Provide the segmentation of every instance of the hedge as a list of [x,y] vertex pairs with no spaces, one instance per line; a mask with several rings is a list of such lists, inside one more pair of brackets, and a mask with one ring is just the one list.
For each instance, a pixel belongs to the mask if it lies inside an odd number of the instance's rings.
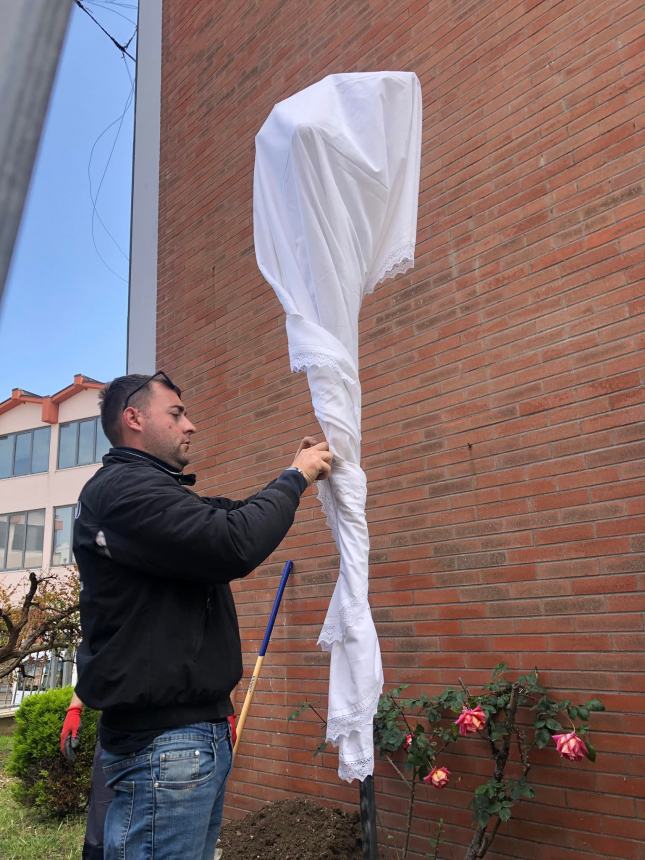
[[61,754],[59,746],[60,733],[72,693],[72,688],[68,687],[30,695],[23,700],[15,716],[16,725],[13,748],[7,764],[7,772],[19,779],[12,788],[16,797],[21,803],[34,808],[39,814],[48,817],[62,817],[68,814],[80,812],[86,807],[90,791],[92,763],[96,739],[98,712],[86,708],[83,713],[81,729],[79,735],[80,741],[74,764],[68,763]]

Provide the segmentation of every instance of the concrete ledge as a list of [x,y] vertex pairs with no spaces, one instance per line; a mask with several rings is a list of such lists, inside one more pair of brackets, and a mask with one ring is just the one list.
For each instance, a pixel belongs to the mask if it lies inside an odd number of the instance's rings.
[[16,708],[9,708],[7,709],[0,709],[0,736],[12,734],[15,728],[15,716]]

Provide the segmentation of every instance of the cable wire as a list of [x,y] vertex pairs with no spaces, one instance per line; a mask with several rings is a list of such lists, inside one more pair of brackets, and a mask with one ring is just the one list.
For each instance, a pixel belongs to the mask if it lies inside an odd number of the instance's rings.
[[121,45],[103,26],[82,3],[81,0],[73,0],[79,8],[88,15],[114,44],[119,50],[123,54],[129,57],[136,65],[136,59],[129,53],[127,49],[133,37],[132,36],[126,45]]
[[[134,93],[134,82],[126,61],[123,56],[124,65],[130,81],[131,87],[122,112],[119,117],[112,121],[99,135],[92,146],[88,163],[88,176],[90,188],[90,197],[92,201],[91,235],[95,251],[107,269],[126,284],[128,279],[122,277],[107,261],[98,248],[95,233],[95,218],[97,218],[126,261],[129,261],[129,256],[125,253],[104,222],[97,210],[98,199],[105,178],[128,110],[132,102]],[[103,171],[95,195],[93,194],[91,174],[91,165],[94,152],[97,145],[103,136],[118,122],[118,127]]]
[[119,2],[119,0],[102,0],[100,1],[106,5],[111,5],[134,10],[138,9],[137,3],[133,3]]
[[[118,16],[136,27],[137,22],[111,6],[106,4],[105,0],[84,0],[87,4]],[[126,45],[128,48],[129,42]]]
[[[109,165],[109,159],[96,194],[94,195],[92,183],[91,166],[95,148],[104,135],[116,124],[122,122],[124,116],[128,109],[134,86],[134,82],[128,68],[127,63],[124,64],[130,81],[131,89],[127,99],[124,111],[103,130],[96,139],[91,150],[88,162],[87,170],[90,192],[90,196],[93,205],[92,220],[92,233],[94,238],[94,217],[96,217],[103,228],[123,257],[128,262],[129,256],[122,248],[103,220],[98,210],[97,206],[98,196],[102,182]],[[117,134],[117,138],[120,131],[120,126]],[[113,149],[116,144],[116,137],[115,139]],[[109,157],[111,159],[112,151]]]

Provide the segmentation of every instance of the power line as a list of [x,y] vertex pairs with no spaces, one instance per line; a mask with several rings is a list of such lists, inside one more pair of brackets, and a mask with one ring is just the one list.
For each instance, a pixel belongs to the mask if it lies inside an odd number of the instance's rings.
[[122,122],[131,100],[134,87],[134,83],[127,64],[124,60],[125,68],[130,81],[131,89],[128,95],[123,112],[104,129],[95,140],[90,152],[87,169],[90,192],[90,196],[93,205],[92,220],[92,235],[94,241],[94,217],[98,218],[99,222],[105,231],[125,260],[129,261],[129,256],[122,248],[103,220],[98,210],[97,206],[98,196],[103,179],[108,168],[113,151],[120,131],[120,126],[118,131],[106,166],[95,196],[93,192],[91,170],[92,161],[95,149],[102,137],[115,125]]
[[119,2],[119,0],[100,0],[106,5],[112,5],[124,8],[135,10],[138,8],[136,3]]
[[[92,241],[97,254],[107,269],[126,284],[128,279],[123,278],[107,261],[101,253],[97,245],[94,227],[96,217],[125,259],[129,259],[105,224],[97,210],[98,198],[116,146],[124,120],[133,98],[134,90],[134,82],[126,61],[123,56],[124,65],[130,81],[131,87],[122,112],[119,117],[112,121],[99,135],[92,146],[88,163],[88,176],[90,187],[90,196],[93,206],[92,210],[91,229]],[[95,195],[93,195],[90,169],[95,148],[103,136],[118,122],[118,127]]]
[[93,206],[92,215],[92,236],[94,240],[94,226],[93,221],[95,216],[96,217],[108,236],[112,241],[123,258],[128,261],[129,257],[107,226],[99,213],[97,206],[98,191],[96,196],[93,190],[91,172],[91,166],[95,147],[96,147],[103,136],[115,125],[120,122],[120,115],[106,127],[97,138],[94,143],[91,150],[87,169],[90,191],[90,197]]
[[136,21],[119,11],[111,5],[109,5],[103,0],[84,0],[87,4],[118,16],[132,25],[136,26]]
[[127,50],[134,36],[134,32],[133,34],[125,45],[120,44],[103,26],[82,3],[81,0],[74,0],[77,6],[90,17],[119,50],[123,54],[129,57],[132,61],[136,63],[136,59]]

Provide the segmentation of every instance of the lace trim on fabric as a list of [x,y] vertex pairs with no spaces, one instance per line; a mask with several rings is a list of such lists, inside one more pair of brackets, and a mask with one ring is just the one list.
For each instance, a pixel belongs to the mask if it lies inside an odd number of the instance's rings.
[[387,255],[378,272],[367,284],[365,290],[365,294],[371,294],[379,283],[385,280],[390,279],[411,269],[414,265],[415,241],[407,243]]
[[355,779],[362,781],[368,776],[372,775],[374,770],[374,757],[372,756],[367,758],[363,758],[351,761],[344,761],[340,757],[338,772],[340,779],[351,783]]
[[330,651],[334,642],[343,640],[345,630],[355,624],[361,611],[363,611],[368,600],[368,593],[367,590],[350,602],[341,606],[339,613],[334,621],[325,621],[318,639],[317,644],[325,651]]
[[[349,713],[328,718],[326,730],[326,739],[338,747],[343,736],[348,737],[350,733],[356,731],[369,732],[371,737],[374,716],[377,710],[378,702],[382,688],[382,683],[375,692]],[[373,753],[354,759],[350,759],[344,756],[342,747],[340,750],[338,774],[341,779],[350,782],[356,779],[363,780],[367,776],[373,774],[374,768],[374,757]]]
[[382,684],[379,684],[369,696],[359,703],[350,711],[332,716],[328,715],[328,719],[326,727],[326,740],[338,745],[340,738],[369,725],[371,726],[378,707],[378,703],[382,689]]
[[336,509],[333,500],[333,494],[326,482],[317,482],[318,499],[321,505],[327,524],[331,531],[337,546],[338,544],[338,526]]
[[313,366],[322,367],[330,367],[345,381],[351,384],[355,384],[356,380],[343,371],[338,361],[331,356],[324,353],[318,353],[311,351],[297,353],[291,357],[290,363],[292,372],[302,372]]

